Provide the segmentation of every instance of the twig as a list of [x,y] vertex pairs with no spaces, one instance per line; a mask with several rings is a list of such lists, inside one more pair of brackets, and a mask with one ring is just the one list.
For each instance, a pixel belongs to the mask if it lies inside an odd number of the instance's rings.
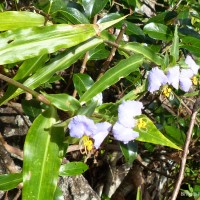
[[[89,59],[89,52],[88,50],[85,54],[83,62],[81,68],[80,73],[83,74],[84,73],[86,69],[86,65]],[[97,15],[95,15],[93,19],[93,24],[96,24],[97,22]],[[73,95],[71,95],[75,98],[77,94],[77,90],[74,90]]]
[[182,1],[183,0],[179,0],[179,2],[170,10],[172,11],[176,10]]
[[18,200],[19,199],[21,194],[21,190],[19,189],[17,193],[13,199],[14,200]]
[[126,53],[130,56],[134,53],[133,52],[122,47],[118,44],[117,43],[106,40],[104,40],[104,44],[105,43],[112,46],[117,48],[122,51]]
[[48,99],[41,94],[40,94],[37,92],[31,89],[16,81],[2,74],[0,74],[0,79],[1,79],[9,83],[10,84],[11,84],[31,94],[39,101],[44,103],[45,104],[50,105],[51,103]]
[[[80,73],[83,74],[85,72],[86,68],[86,64],[89,58],[89,52],[86,52],[84,58],[81,68]],[[77,90],[74,90],[73,95],[73,97],[76,97],[77,93]]]
[[188,130],[186,139],[184,149],[182,154],[182,158],[180,168],[179,175],[176,183],[175,188],[173,192],[171,200],[176,200],[178,194],[181,186],[182,181],[184,177],[185,165],[186,165],[187,157],[187,156],[189,152],[189,145],[191,140],[193,128],[195,123],[196,115],[197,117],[198,110],[200,106],[200,91],[197,99],[194,105],[190,122],[189,128]]
[[[103,63],[102,67],[101,72],[98,77],[97,80],[101,77],[108,68],[110,64],[110,63],[112,60],[114,56],[117,49],[117,47],[115,46],[113,46],[109,55],[105,62]],[[117,37],[116,41],[115,39],[115,44],[116,44],[118,45],[122,38],[126,28],[126,26],[127,25],[123,24],[118,36]]]
[[10,153],[12,153],[18,156],[22,159],[23,159],[23,151],[22,151],[19,149],[8,144],[7,143],[4,139],[1,133],[0,134],[0,141],[6,150]]

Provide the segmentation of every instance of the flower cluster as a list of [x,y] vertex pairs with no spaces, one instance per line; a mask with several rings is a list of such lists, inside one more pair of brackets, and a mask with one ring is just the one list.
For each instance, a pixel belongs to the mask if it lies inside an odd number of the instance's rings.
[[[83,115],[78,115],[74,117],[73,117],[68,126],[68,127],[70,131],[70,136],[72,137],[81,138],[85,136],[89,136],[84,138],[84,144],[87,148],[89,150],[91,149],[91,145],[93,144],[91,140],[90,140],[85,139],[89,137],[92,138],[94,141],[94,146],[95,148],[99,148],[99,147],[103,141],[110,131],[112,126],[110,123],[106,122],[99,123],[95,124],[93,120],[90,119]],[[86,142],[87,140],[87,144]]]
[[143,104],[141,102],[137,101],[125,101],[119,106],[118,111],[118,121],[114,124],[113,129],[113,134],[114,138],[125,143],[127,143],[132,140],[133,140],[139,136],[138,132],[137,132],[132,129],[136,126],[137,122],[137,119],[136,121],[135,117],[142,114],[141,109],[143,108]]
[[[99,148],[104,139],[105,139],[111,130],[112,126],[110,123],[106,122],[96,123],[95,125],[94,121],[82,115],[78,115],[74,117],[73,117],[68,126],[68,127],[70,131],[70,135],[71,137],[82,138],[83,144],[87,149],[89,151],[91,150],[93,145],[96,149]],[[133,128],[137,125],[138,125],[138,120],[135,119],[136,116],[141,115],[141,109],[143,108],[143,104],[141,102],[137,101],[125,101],[119,106],[118,111],[118,120],[114,125],[112,131],[114,138],[125,143],[127,143],[132,140],[139,136],[138,132],[134,131]],[[139,126],[144,126],[144,123],[139,123],[140,125]],[[94,140],[94,144],[93,143]]]
[[[188,92],[193,83],[195,85],[197,84],[197,80],[195,76],[198,73],[199,67],[192,58],[191,56],[187,55],[185,62],[188,66],[188,68],[179,70],[181,69],[180,68],[179,66],[175,66],[169,69],[166,75],[165,74],[164,72],[157,67],[154,68],[149,72],[148,81],[149,82],[148,89],[149,92],[153,92],[159,90],[160,87],[166,84],[172,85],[175,89],[178,89],[180,84],[180,89],[184,91],[184,92]],[[166,96],[170,93],[166,91],[164,92],[167,94]]]

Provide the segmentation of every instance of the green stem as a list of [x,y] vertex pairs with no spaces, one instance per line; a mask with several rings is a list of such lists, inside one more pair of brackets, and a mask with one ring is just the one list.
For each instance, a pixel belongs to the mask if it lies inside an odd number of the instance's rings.
[[31,89],[16,81],[2,74],[0,74],[0,79],[4,80],[5,81],[10,84],[11,84],[25,91],[26,92],[30,93],[31,94],[39,101],[44,103],[48,105],[52,104],[51,103],[48,99],[41,94],[40,94],[37,92]]

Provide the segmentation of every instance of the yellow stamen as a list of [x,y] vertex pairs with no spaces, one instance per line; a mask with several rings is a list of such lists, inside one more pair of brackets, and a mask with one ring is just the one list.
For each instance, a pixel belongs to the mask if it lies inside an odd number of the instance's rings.
[[137,126],[140,130],[141,129],[146,128],[147,124],[143,119],[138,119]]
[[172,90],[170,90],[172,89],[167,86],[166,85],[163,89],[163,94],[167,97],[169,97]]
[[93,142],[90,138],[89,140],[89,136],[83,136],[82,139],[84,147],[89,151],[91,151],[93,147]]
[[194,85],[197,85],[198,84],[198,80],[196,76],[193,76],[192,81]]

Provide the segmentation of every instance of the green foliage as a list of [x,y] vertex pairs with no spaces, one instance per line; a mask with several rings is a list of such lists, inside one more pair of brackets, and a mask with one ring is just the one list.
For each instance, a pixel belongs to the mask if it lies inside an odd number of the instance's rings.
[[88,166],[85,164],[81,162],[73,162],[69,163],[66,164],[62,165],[61,165],[59,173],[62,176],[73,176],[78,175],[84,173],[87,169],[88,171]]
[[94,84],[90,89],[86,91],[82,97],[80,98],[80,102],[83,103],[87,102],[88,101],[93,97],[104,90],[118,81],[122,78],[126,77],[128,75],[132,72],[138,69],[140,65],[141,65],[143,60],[143,56],[137,55],[135,55],[119,62],[116,66],[109,70],[97,81]]
[[[57,185],[59,176],[73,176],[82,174],[90,168],[93,176],[94,168],[98,169],[116,149],[122,153],[124,159],[118,159],[119,163],[131,166],[140,156],[147,166],[147,170],[154,166],[158,167],[157,171],[164,172],[169,176],[177,177],[180,160],[179,153],[183,150],[190,121],[192,107],[198,95],[200,82],[200,74],[196,74],[196,84],[193,84],[187,93],[168,85],[172,91],[169,96],[164,96],[163,87],[152,93],[148,91],[149,80],[148,76],[151,69],[156,66],[163,70],[165,75],[172,66],[179,65],[180,69],[189,67],[185,64],[185,55],[192,55],[196,63],[200,63],[200,5],[194,1],[180,1],[176,0],[153,2],[145,2],[151,7],[150,11],[145,10],[143,1],[135,0],[112,1],[106,0],[80,0],[76,1],[56,0],[40,0],[36,1],[12,1],[0,3],[0,73],[5,75],[29,88],[32,95],[35,91],[50,102],[46,106],[34,98],[25,101],[23,88],[11,81],[7,87],[2,87],[0,101],[1,106],[12,100],[21,103],[24,112],[33,123],[28,132],[25,139],[22,173],[0,174],[0,190],[10,190],[16,187],[19,183],[23,182],[22,198],[25,200],[64,199],[62,192]],[[103,122],[111,122],[111,130],[100,149],[87,150],[82,138],[71,138],[68,126],[72,118],[77,115],[85,115],[96,123]],[[125,144],[121,142],[116,142],[112,131],[112,127],[118,120],[118,107],[124,101],[132,101],[132,99],[143,103],[142,115],[136,117],[134,131],[139,132],[139,137]],[[192,197],[199,193],[200,184],[198,171],[199,167],[199,154],[197,150],[199,145],[199,123],[200,119],[198,114],[194,124],[192,141],[190,146],[186,172],[181,191]],[[170,186],[175,184],[174,179],[168,179],[159,193],[159,198],[169,199],[173,190]],[[72,156],[68,151],[72,145],[76,145],[77,156]],[[135,199],[142,199],[142,190],[139,185]],[[109,194],[104,194],[101,199],[110,199]],[[144,126],[138,126],[138,120],[143,120]],[[63,158],[70,160],[66,164],[62,163]],[[163,161],[160,156],[166,156]],[[173,161],[173,154],[177,155]],[[120,31],[124,24],[125,29]],[[78,126],[77,132],[82,128]],[[155,169],[151,173],[152,177]]]
[[23,189],[22,194],[24,199],[30,199],[34,200],[45,199],[51,199],[56,189],[59,170],[62,159],[64,152],[64,142],[63,144],[64,136],[64,131],[62,127],[52,127],[58,120],[58,118],[55,107],[50,107],[49,109],[40,115],[36,118],[28,132],[25,143],[24,150],[23,173]]
[[180,150],[182,149],[173,143],[168,139],[160,132],[149,118],[145,116],[142,116],[140,119],[144,121],[146,124],[147,125],[143,128],[135,128],[135,130],[139,132],[139,137],[135,139],[138,141],[151,143],[155,144],[159,144],[165,146],[167,146]]
[[20,183],[21,183],[23,179],[22,174],[23,173],[18,173],[14,174],[15,173],[11,174],[4,174],[0,175],[0,190],[6,191],[10,190],[14,188]]
[[1,12],[0,15],[1,22],[0,27],[0,31],[12,30],[12,29],[32,27],[37,26],[43,26],[45,22],[45,18],[42,15],[35,13],[23,11],[9,11],[5,12]]

